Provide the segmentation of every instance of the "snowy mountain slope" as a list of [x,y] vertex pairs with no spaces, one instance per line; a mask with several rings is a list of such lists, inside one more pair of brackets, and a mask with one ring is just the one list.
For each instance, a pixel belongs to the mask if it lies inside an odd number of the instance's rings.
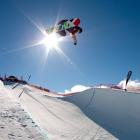
[[[54,97],[55,93],[52,93],[46,92],[44,96],[44,91],[39,90],[27,85],[21,85],[12,90],[14,98],[17,100],[19,100],[24,109],[33,117],[36,122],[42,129],[46,131],[49,138],[49,139],[54,140],[89,140],[94,139],[99,140],[97,139],[104,140],[109,140],[116,139],[115,137],[98,125],[92,120],[87,117],[81,110],[80,107],[77,106],[69,102],[63,100],[63,99],[62,95],[58,95],[58,98]],[[18,98],[18,97],[20,93],[24,88],[24,92],[20,98]],[[8,86],[6,87],[10,90],[12,86]]]
[[30,117],[24,110],[17,101],[13,100],[15,99],[13,97],[12,99],[11,92],[7,91],[0,80],[0,140],[37,140],[44,140],[46,139],[44,133],[42,132],[41,131],[35,123]]
[[127,92],[119,90],[106,89],[94,88],[96,89],[92,88],[85,91],[77,93],[69,94],[70,96],[65,97],[64,100],[65,100],[74,104],[80,108],[89,118],[107,130],[113,135],[120,139],[125,140],[133,140],[131,139],[139,140],[140,138],[140,132],[139,134],[140,126],[140,108],[139,110],[140,102],[140,94],[137,93]]

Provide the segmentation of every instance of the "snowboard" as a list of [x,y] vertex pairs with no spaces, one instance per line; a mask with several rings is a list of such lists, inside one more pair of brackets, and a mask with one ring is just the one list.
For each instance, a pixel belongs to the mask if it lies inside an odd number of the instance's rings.
[[56,26],[48,28],[47,30],[46,28],[46,32],[49,34],[53,33],[51,32],[56,32],[56,33],[61,31],[70,29],[74,27],[75,27],[74,23],[69,20],[65,21],[64,20],[63,24],[57,24]]

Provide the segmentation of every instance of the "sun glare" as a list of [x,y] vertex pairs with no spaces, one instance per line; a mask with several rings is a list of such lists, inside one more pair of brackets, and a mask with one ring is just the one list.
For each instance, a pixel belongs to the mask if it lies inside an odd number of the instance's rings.
[[[46,63],[47,63],[50,51],[51,50],[56,51],[59,56],[63,58],[63,60],[64,60],[68,63],[73,66],[73,68],[77,70],[77,71],[81,73],[77,66],[73,63],[71,59],[65,54],[61,48],[60,46],[59,48],[59,43],[63,41],[67,41],[66,38],[62,37],[58,36],[60,35],[57,36],[57,33],[53,32],[54,33],[48,34],[46,33],[46,29],[43,25],[39,24],[39,22],[37,23],[31,18],[28,16],[24,14],[24,16],[39,30],[41,34],[41,38],[38,38],[40,39],[34,41],[30,44],[25,47],[19,48],[20,49],[11,50],[7,52],[5,52],[1,55],[9,54],[7,53],[12,53],[27,49],[29,49],[33,48],[38,47],[38,49],[42,48],[43,46],[44,53],[43,55],[39,55],[42,57],[43,61],[42,60],[43,68],[44,68]],[[43,39],[42,37],[43,35]]]
[[58,36],[54,33],[51,34],[47,35],[46,35],[44,39],[43,38],[42,43],[45,47],[49,48],[53,48],[58,47],[58,45],[61,40],[61,38],[57,37]]

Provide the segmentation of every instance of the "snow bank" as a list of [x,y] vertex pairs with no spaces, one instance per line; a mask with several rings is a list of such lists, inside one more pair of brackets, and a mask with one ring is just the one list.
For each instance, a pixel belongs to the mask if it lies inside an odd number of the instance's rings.
[[0,88],[4,88],[4,85],[2,81],[0,79]]
[[65,90],[65,93],[71,93],[76,92],[80,92],[88,89],[92,87],[90,87],[81,85],[77,85],[73,86],[70,90]]

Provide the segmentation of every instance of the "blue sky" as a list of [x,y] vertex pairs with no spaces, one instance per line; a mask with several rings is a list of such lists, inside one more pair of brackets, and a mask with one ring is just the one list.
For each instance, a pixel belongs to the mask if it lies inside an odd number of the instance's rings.
[[[63,91],[70,88],[74,85],[78,84],[87,85],[96,85],[102,83],[117,83],[124,78],[128,70],[133,70],[133,79],[140,79],[140,10],[139,8],[140,2],[135,0],[128,0],[124,1],[120,0],[70,0],[72,1],[61,0],[0,0],[0,43],[1,41],[0,50],[0,71],[1,75],[7,74],[8,75],[14,75],[18,76],[23,75],[26,79],[30,73],[32,75],[31,82],[44,86],[56,91]],[[46,28],[53,25],[57,20],[73,18],[74,17],[78,17],[82,20],[80,25],[83,29],[83,33],[78,36],[78,43],[77,47],[74,47],[70,37],[68,42],[61,42],[59,45],[60,48],[71,61],[71,62],[65,57],[59,55],[55,50],[51,50],[47,59],[47,60],[44,59],[46,54],[43,46],[42,45],[30,48],[29,46],[42,38],[42,34],[34,24]]]

